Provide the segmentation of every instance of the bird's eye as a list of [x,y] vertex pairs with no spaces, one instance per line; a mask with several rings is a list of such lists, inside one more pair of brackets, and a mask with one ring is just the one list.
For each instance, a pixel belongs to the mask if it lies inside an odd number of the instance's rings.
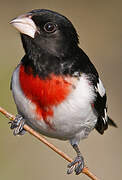
[[52,23],[53,22],[49,22],[44,25],[44,30],[49,33],[54,33],[52,32],[56,31],[56,24]]

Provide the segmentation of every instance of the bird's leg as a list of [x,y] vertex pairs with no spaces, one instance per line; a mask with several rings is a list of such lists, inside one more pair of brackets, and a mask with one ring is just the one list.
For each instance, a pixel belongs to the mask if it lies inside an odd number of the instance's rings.
[[10,129],[14,129],[13,134],[16,135],[21,135],[25,134],[25,131],[23,127],[24,127],[25,122],[24,118],[20,115],[19,114],[17,115],[16,116],[14,120],[9,122],[11,124]]
[[77,144],[74,144],[73,147],[77,154],[77,156],[74,161],[69,164],[68,163],[68,167],[67,174],[71,174],[73,171],[74,169],[76,174],[77,175],[81,173],[83,168],[84,168],[84,160],[83,156],[82,156],[78,146]]

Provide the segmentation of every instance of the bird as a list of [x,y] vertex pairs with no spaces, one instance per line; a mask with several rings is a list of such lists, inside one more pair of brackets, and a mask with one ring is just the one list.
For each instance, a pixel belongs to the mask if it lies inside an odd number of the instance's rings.
[[13,73],[11,80],[11,88],[13,96],[17,109],[18,114],[16,116],[15,120],[12,122],[10,127],[13,131],[13,135],[22,135],[25,133],[24,124],[28,125],[40,134],[61,140],[68,140],[78,156],[68,165],[67,173],[70,174],[74,171],[76,175],[80,174],[84,167],[84,158],[80,150],[79,145],[80,140],[87,138],[91,131],[95,129],[101,134],[104,134],[104,132],[108,127],[110,125],[117,127],[116,123],[107,115],[107,100],[106,91],[96,69],[84,51],[79,47],[79,37],[75,28],[71,21],[66,17],[54,11],[45,9],[35,9],[11,20],[10,23],[19,32],[25,53],[19,64],[18,64]]

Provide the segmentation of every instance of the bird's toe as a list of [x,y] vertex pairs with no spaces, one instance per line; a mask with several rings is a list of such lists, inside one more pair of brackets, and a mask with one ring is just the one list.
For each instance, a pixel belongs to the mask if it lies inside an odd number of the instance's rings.
[[68,167],[67,174],[71,174],[74,170],[77,176],[78,175],[82,172],[82,171],[84,167],[84,160],[82,156],[77,156],[74,161],[70,162],[72,163],[69,163],[67,167]]
[[25,122],[24,118],[20,115],[16,115],[16,117],[13,121],[9,122],[11,124],[10,129],[14,129],[13,134],[16,135],[23,135],[25,133],[24,126]]

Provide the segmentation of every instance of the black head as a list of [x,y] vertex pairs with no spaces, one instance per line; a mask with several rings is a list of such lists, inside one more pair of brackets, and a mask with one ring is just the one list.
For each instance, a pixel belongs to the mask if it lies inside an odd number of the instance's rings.
[[57,57],[61,57],[66,56],[71,52],[75,51],[78,45],[78,36],[74,27],[70,21],[65,17],[60,14],[57,13],[49,10],[41,9],[37,9],[39,10],[34,10],[16,18],[17,19],[12,20],[11,23],[14,26],[20,31],[24,49],[25,49],[26,54],[30,55],[35,56],[39,53],[48,53],[53,55]]

